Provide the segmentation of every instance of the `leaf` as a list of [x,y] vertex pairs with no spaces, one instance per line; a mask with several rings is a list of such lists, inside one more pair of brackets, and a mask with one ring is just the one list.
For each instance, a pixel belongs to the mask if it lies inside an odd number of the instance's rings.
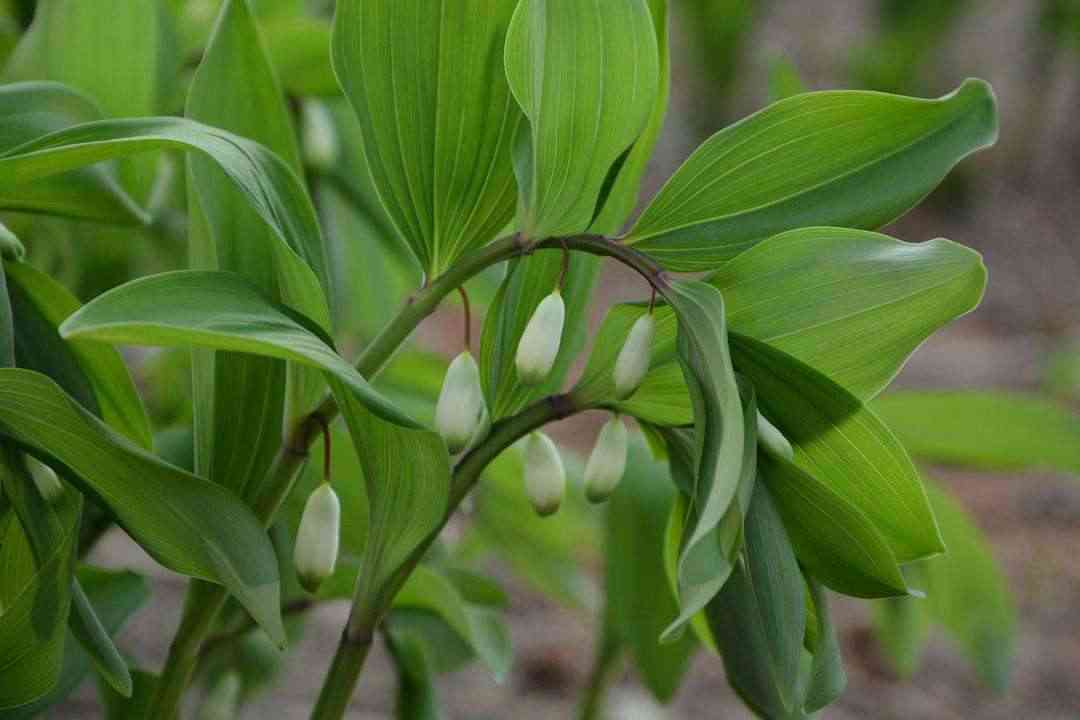
[[439,720],[443,718],[434,681],[434,673],[429,656],[430,652],[419,631],[410,624],[392,619],[387,623],[388,648],[397,673],[398,689],[394,716],[399,720]]
[[937,329],[978,306],[986,281],[986,271],[977,252],[943,239],[916,244],[905,243],[876,233],[836,228],[807,228],[784,233],[767,239],[722,266],[707,282],[721,290],[729,307],[728,320],[732,332],[755,338],[804,362],[866,401],[890,383],[916,348]]
[[398,572],[431,534],[441,528],[448,510],[451,477],[449,459],[445,444],[437,434],[424,430],[408,429],[384,422],[371,413],[338,378],[330,378],[330,385],[340,406],[363,472],[369,516],[368,531],[353,608],[369,609],[382,607],[388,579]]
[[107,688],[102,689],[105,708],[105,720],[141,720],[149,715],[156,690],[158,680],[156,676],[146,672],[137,671],[133,673],[134,691],[131,699],[126,699]]
[[[930,619],[928,604],[925,599],[912,597],[885,598],[875,604],[875,632],[878,644],[894,670],[903,679],[909,679],[918,669],[929,641]],[[906,577],[918,577],[925,589],[924,563],[909,565]]]
[[[1080,475],[1080,418],[1061,405],[1036,396],[997,391],[968,391],[922,392],[905,391],[886,395],[875,401],[873,408],[898,436],[911,454],[921,460],[993,471],[1050,470]],[[948,418],[949,422],[931,422],[931,418]]]
[[828,485],[781,458],[765,454],[759,460],[761,476],[766,482],[799,559],[813,577],[838,592],[857,597],[883,597],[907,594],[907,587],[894,555],[885,539],[863,512]]
[[883,423],[855,397],[820,373],[788,355],[750,338],[732,337],[732,357],[737,367],[756,387],[761,412],[794,444],[797,465],[864,513],[884,537],[899,563],[906,563],[944,551],[941,537],[919,476],[903,448]]
[[521,230],[527,238],[538,239],[582,232],[593,222],[601,193],[614,167],[646,127],[660,87],[657,40],[646,0],[583,2],[576,0],[522,0],[514,14],[506,40],[506,74],[513,95],[529,122],[523,127],[515,150],[520,203]]
[[[101,166],[80,169],[41,181],[31,186],[15,189],[8,186],[8,182],[0,182],[0,208],[62,215],[77,218],[131,225],[149,222],[149,217],[121,187],[111,169]],[[100,119],[100,111],[89,99],[59,84],[43,82],[24,82],[0,86],[0,155],[22,144],[61,129]]]
[[659,85],[654,104],[644,129],[625,156],[611,185],[610,191],[602,195],[603,203],[587,232],[598,235],[613,236],[620,232],[638,204],[641,183],[665,122],[671,92],[671,68],[669,42],[668,0],[648,0],[658,47],[659,65]]
[[566,318],[555,364],[547,380],[539,385],[524,385],[519,381],[515,364],[516,352],[525,328],[541,301],[558,286],[564,255],[561,250],[541,250],[513,262],[485,318],[479,361],[485,397],[493,422],[519,411],[535,400],[560,391],[573,362],[584,345],[588,319],[588,304],[599,267],[598,258],[571,253],[563,295],[566,305]]
[[[20,330],[17,348],[20,359],[19,366],[48,374],[91,411],[102,419],[112,428],[144,448],[152,448],[152,432],[141,399],[121,356],[113,349],[94,342],[63,342],[58,331],[59,324],[80,307],[79,303],[62,285],[25,263],[14,263],[6,267]],[[75,392],[75,387],[85,383],[86,393]],[[71,384],[61,379],[65,375],[72,378]],[[53,367],[62,374],[49,372]]]
[[63,393],[54,382],[35,372],[16,369],[0,369],[0,433],[61,469],[111,511],[121,526],[156,560],[178,572],[225,585],[277,642],[283,640],[279,611],[277,565],[270,543],[254,515],[232,495],[212,483],[165,464],[110,430]]
[[332,46],[336,74],[362,125],[364,148],[376,188],[397,229],[418,258],[429,278],[440,274],[465,252],[488,243],[513,217],[515,193],[510,148],[521,120],[503,74],[502,57],[506,32],[515,4],[514,0],[440,0],[434,7],[430,0],[341,0],[337,5]]
[[763,483],[757,483],[746,523],[745,551],[732,576],[706,610],[709,626],[722,653],[729,683],[749,706],[764,717],[783,718],[801,706],[799,674],[807,622],[804,580],[782,522]]
[[412,428],[416,424],[376,391],[328,344],[329,340],[310,321],[282,306],[269,301],[243,277],[232,273],[209,271],[178,271],[142,278],[103,294],[74,314],[61,326],[61,334],[66,338],[165,346],[193,346],[248,353],[290,360],[322,370],[329,376],[337,377],[351,393],[383,418]]
[[815,642],[806,644],[812,655],[806,692],[803,702],[803,710],[809,715],[825,708],[841,696],[846,688],[847,679],[842,660],[837,633],[832,621],[826,593],[814,579],[806,578],[809,598],[813,607],[813,619],[815,627]]
[[7,276],[4,258],[0,255],[0,367],[13,367],[15,363],[15,346],[14,342],[15,334],[12,310],[7,283]]
[[330,23],[322,19],[303,15],[286,13],[279,16],[259,19],[268,52],[285,89],[293,96],[336,96],[341,92],[332,66],[330,48],[332,32]]
[[635,664],[646,685],[659,701],[668,702],[678,689],[696,646],[692,636],[686,635],[670,643],[660,644],[660,637],[670,619],[679,614],[679,607],[668,582],[663,560],[663,550],[668,519],[675,498],[664,465],[651,459],[643,446],[638,442],[632,448],[627,471],[607,506],[605,622],[623,637],[633,656]]
[[213,158],[242,192],[265,223],[272,229],[277,240],[270,247],[276,260],[276,279],[287,303],[325,327],[328,323],[328,311],[322,288],[327,286],[322,258],[321,235],[312,205],[300,181],[281,160],[257,144],[223,131],[180,118],[149,118],[134,120],[105,121],[74,126],[0,153],[0,193],[10,189],[20,194],[40,180],[105,160],[165,149],[190,150]]
[[683,164],[646,209],[626,240],[673,271],[710,270],[761,240],[792,228],[823,225],[876,229],[899,217],[925,197],[957,162],[978,149],[994,144],[997,134],[997,113],[992,90],[984,81],[968,80],[951,94],[933,101],[860,91],[806,93],[778,102],[711,137]]

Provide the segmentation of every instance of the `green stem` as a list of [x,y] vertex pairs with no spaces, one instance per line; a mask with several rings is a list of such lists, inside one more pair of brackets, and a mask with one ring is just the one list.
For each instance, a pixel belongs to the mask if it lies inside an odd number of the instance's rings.
[[622,654],[622,645],[606,620],[602,626],[596,654],[579,710],[579,720],[602,720],[605,716],[607,693]]

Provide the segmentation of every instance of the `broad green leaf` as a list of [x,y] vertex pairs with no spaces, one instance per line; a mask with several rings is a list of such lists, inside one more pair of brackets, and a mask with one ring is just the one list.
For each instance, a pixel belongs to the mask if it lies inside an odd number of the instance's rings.
[[[1080,417],[1063,406],[1036,396],[1005,392],[967,391],[923,392],[905,391],[883,396],[874,402],[874,409],[897,435],[911,454],[921,460],[993,471],[1048,470],[1080,474]],[[934,422],[941,418],[948,418],[948,422]]]
[[659,61],[659,85],[654,104],[644,129],[622,161],[608,191],[601,194],[602,204],[589,229],[592,234],[614,236],[620,232],[638,205],[641,183],[665,122],[671,92],[671,62],[669,44],[668,0],[648,0],[658,47]]
[[982,298],[987,273],[977,252],[943,239],[912,245],[872,232],[834,228],[807,228],[772,236],[724,265],[707,280],[722,291],[729,306],[728,319],[731,331],[767,343],[813,367],[860,398],[868,400],[889,384],[915,349],[936,330],[974,308]]
[[660,62],[656,35],[646,0],[600,0],[594,3],[577,0],[522,0],[515,11],[506,40],[506,75],[513,95],[528,120],[516,142],[515,159],[520,199],[519,218],[523,234],[532,240],[584,232],[592,223],[605,185],[628,149],[642,133],[655,106],[660,84]]
[[562,293],[566,306],[566,317],[558,355],[549,378],[538,386],[527,386],[519,382],[515,364],[516,351],[526,326],[540,302],[557,287],[565,255],[562,250],[541,250],[514,261],[485,318],[479,358],[482,384],[492,421],[497,421],[522,409],[532,401],[561,390],[572,364],[584,343],[588,319],[588,305],[599,265],[597,257],[571,253],[565,284]]
[[[101,166],[73,170],[26,187],[10,188],[7,182],[0,182],[0,208],[62,215],[77,218],[124,224],[142,224],[150,219],[122,189],[111,169]],[[101,119],[100,111],[89,99],[59,84],[43,82],[25,82],[0,86],[0,153],[4,153],[22,144],[67,127]]]
[[386,581],[407,562],[429,536],[443,525],[448,508],[451,477],[449,459],[445,444],[437,434],[424,430],[409,429],[390,424],[373,415],[339,379],[331,378],[330,384],[340,406],[361,466],[367,499],[369,521],[354,606],[369,609],[383,606]]
[[232,495],[216,485],[165,464],[113,432],[68,397],[48,378],[28,370],[4,369],[0,371],[0,432],[31,452],[53,462],[110,510],[118,521],[152,557],[178,572],[225,585],[277,642],[283,640],[278,604],[279,588],[276,559],[261,526],[249,510]]
[[294,14],[284,13],[279,15],[260,19],[260,26],[266,41],[267,50],[284,87],[292,96],[336,96],[341,92],[331,63],[331,24],[324,19]]
[[783,459],[766,454],[759,461],[761,478],[766,482],[800,561],[814,578],[836,591],[858,597],[881,597],[907,594],[907,587],[895,558],[887,542],[864,513],[828,485]]
[[515,191],[510,148],[522,119],[507,86],[502,61],[506,32],[515,4],[514,0],[359,0],[339,0],[336,10],[332,48],[336,74],[360,121],[365,152],[376,188],[398,231],[412,249],[429,278],[440,274],[465,252],[488,243],[509,223],[514,213]]
[[746,521],[744,553],[730,579],[706,610],[709,627],[722,653],[729,683],[749,706],[766,718],[785,718],[801,707],[800,688],[800,672],[807,621],[805,583],[782,521],[771,501],[770,494],[763,483],[757,483]]
[[686,634],[672,642],[661,645],[660,637],[671,619],[679,614],[679,607],[668,582],[663,560],[663,551],[668,518],[673,506],[674,493],[666,466],[651,459],[642,444],[634,444],[626,473],[607,507],[605,621],[625,641],[633,656],[635,664],[649,690],[662,702],[669,701],[679,687],[696,645],[692,635]]
[[902,446],[883,423],[854,396],[817,371],[788,355],[750,338],[732,336],[732,357],[740,372],[754,384],[762,413],[795,445],[796,464],[864,513],[886,540],[896,559],[901,564],[940,553],[945,549],[919,476]]
[[[58,331],[59,325],[81,306],[79,302],[61,285],[26,263],[14,263],[6,267],[20,332],[17,348],[21,366],[48,374],[86,407],[104,420],[109,426],[145,448],[153,447],[151,429],[141,399],[121,356],[113,349],[94,342],[62,341]],[[60,379],[65,375],[73,377],[76,384],[85,383],[88,391],[84,397],[74,390],[74,386]],[[59,375],[50,372],[50,367],[62,371]]]
[[243,277],[232,273],[208,271],[178,271],[139,279],[101,295],[69,318],[60,329],[65,338],[160,346],[191,346],[247,353],[290,360],[319,369],[342,382],[348,391],[384,419],[412,428],[416,424],[369,385],[357,371],[336,353],[323,333],[310,321],[285,307],[271,302]]
[[[197,466],[198,474],[231,489],[245,499],[256,493],[282,442],[288,378],[295,393],[304,389],[295,373],[287,376],[285,360],[243,354],[197,349],[192,357]],[[258,142],[281,157],[294,172],[300,173],[299,152],[289,114],[246,0],[226,0],[189,92],[186,116]],[[190,266],[199,269],[224,270],[241,274],[267,296],[279,301],[274,256],[265,250],[274,242],[271,231],[221,169],[205,157],[190,157],[188,165],[188,187]],[[298,412],[306,404],[297,400]]]
[[322,258],[321,233],[310,201],[300,181],[284,162],[258,144],[223,131],[180,118],[148,118],[88,123],[57,132],[0,154],[0,193],[10,191],[19,193],[36,182],[68,171],[110,159],[165,149],[189,150],[213,158],[245,196],[277,238],[269,250],[276,259],[276,280],[287,303],[325,327],[328,323],[328,311],[322,288],[327,286]]
[[627,238],[672,271],[708,271],[765,238],[796,227],[824,225],[876,229],[899,217],[933,190],[955,164],[974,151],[993,144],[997,135],[997,114],[992,90],[984,81],[968,80],[951,94],[933,101],[862,91],[837,91],[802,94],[777,103],[711,137],[684,163],[651,203]]
[[1004,691],[1008,683],[1016,645],[1017,612],[1004,573],[994,558],[989,541],[955,499],[934,484],[928,483],[930,497],[949,551],[944,556],[926,561],[927,603],[931,618],[942,626],[954,637],[986,683],[997,691]]
[[[83,566],[77,571],[79,582],[95,612],[108,634],[115,636],[135,611],[144,604],[149,595],[147,584],[142,577],[128,571],[109,571],[89,566]],[[91,660],[70,632],[64,644],[64,656],[58,681],[52,690],[44,697],[36,702],[14,709],[0,712],[0,720],[28,720],[40,716],[46,709],[62,700],[75,690],[91,671]]]

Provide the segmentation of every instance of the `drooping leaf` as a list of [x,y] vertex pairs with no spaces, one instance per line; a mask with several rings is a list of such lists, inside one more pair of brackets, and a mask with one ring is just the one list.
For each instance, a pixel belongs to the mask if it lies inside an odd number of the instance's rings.
[[516,142],[515,159],[519,191],[521,229],[526,237],[537,239],[582,232],[594,221],[600,196],[614,167],[641,134],[656,103],[660,82],[658,45],[649,8],[645,0],[582,2],[575,0],[521,0],[514,14],[506,40],[506,75],[513,95],[528,120]]
[[365,152],[376,188],[397,228],[430,277],[440,275],[461,253],[489,242],[513,218],[515,191],[511,161],[512,142],[522,120],[503,73],[502,57],[507,29],[515,4],[512,0],[441,0],[433,5],[429,0],[343,0],[337,4],[332,47],[335,71],[361,123]]
[[782,521],[774,506],[764,483],[757,483],[746,521],[745,551],[730,579],[706,610],[709,627],[723,656],[729,683],[749,706],[764,717],[783,718],[802,707],[800,672],[807,621],[805,584]]
[[812,576],[835,591],[858,597],[881,597],[907,594],[907,587],[894,555],[885,539],[863,512],[828,485],[783,459],[766,454],[759,460],[761,476],[768,485],[775,505],[782,518],[798,558]]
[[806,228],[771,237],[723,265],[708,281],[723,292],[729,308],[728,319],[731,331],[760,340],[801,360],[864,400],[873,397],[893,379],[913,351],[936,330],[974,308],[981,298],[987,276],[978,253],[943,239],[916,244],[905,243],[876,233],[836,228]]
[[310,201],[300,181],[281,160],[259,145],[221,130],[180,118],[148,118],[88,123],[57,132],[0,153],[0,192],[22,193],[38,181],[105,160],[164,149],[190,150],[213,158],[242,192],[261,218],[274,232],[277,242],[272,243],[270,251],[276,258],[276,279],[285,302],[325,327],[329,321],[323,288],[327,286],[322,258],[321,233]]
[[944,547],[920,478],[903,447],[882,422],[854,396],[814,369],[763,343],[743,336],[732,336],[732,357],[739,370],[754,384],[762,412],[795,445],[795,464],[863,512],[883,536],[900,564],[941,553]]
[[69,318],[60,329],[64,338],[79,338],[118,343],[205,347],[286,359],[322,370],[342,381],[352,394],[381,417],[408,427],[417,425],[380,394],[350,365],[336,353],[323,333],[309,320],[283,306],[271,302],[243,277],[232,273],[208,271],[177,271],[139,279],[101,295]]
[[959,160],[997,140],[997,114],[991,89],[984,81],[968,80],[952,94],[933,101],[863,91],[839,91],[802,94],[777,103],[711,137],[685,162],[651,203],[629,235],[627,240],[674,271],[711,270],[764,238],[798,227],[827,225],[876,229],[899,217],[926,196]]
[[807,578],[808,597],[813,607],[813,615],[808,617],[808,621],[813,620],[815,635],[813,643],[807,643],[807,648],[812,655],[805,695],[802,701],[804,711],[811,715],[828,706],[842,695],[847,683],[846,673],[844,669],[836,630],[833,624],[826,594],[822,586],[813,579]]
[[[1080,417],[1050,400],[1016,393],[971,391],[925,392],[904,391],[883,396],[874,402],[874,409],[897,435],[911,454],[921,460],[993,471],[1048,470],[1080,474]],[[933,422],[934,418],[949,418],[949,423]]]
[[243,504],[220,487],[163,463],[109,429],[63,393],[55,383],[36,372],[4,368],[0,372],[0,434],[65,470],[65,474],[109,508],[118,521],[154,558],[177,572],[224,584],[276,640],[283,640],[278,604],[279,587],[276,559],[259,522]]
[[[139,224],[148,221],[148,217],[122,189],[111,169],[100,165],[76,170],[18,189],[10,188],[6,182],[0,183],[0,208],[62,215],[78,218],[125,224]],[[89,99],[57,83],[39,82],[24,82],[0,86],[0,153],[4,153],[27,142],[67,127],[100,119],[100,111]]]
[[[14,263],[6,267],[19,326],[17,348],[20,359],[19,366],[48,374],[88,409],[98,415],[113,429],[145,448],[152,447],[151,429],[141,400],[122,358],[114,349],[93,342],[63,341],[58,332],[59,325],[81,305],[63,286],[26,263]],[[84,385],[85,393],[79,392],[78,387]]]
[[692,635],[686,634],[672,642],[661,645],[660,637],[670,620],[679,614],[678,602],[670,591],[663,560],[663,551],[668,519],[673,505],[674,493],[665,466],[651,459],[643,446],[636,444],[632,449],[626,473],[607,506],[606,567],[606,622],[623,638],[646,685],[661,703],[669,701],[679,687],[696,645]]

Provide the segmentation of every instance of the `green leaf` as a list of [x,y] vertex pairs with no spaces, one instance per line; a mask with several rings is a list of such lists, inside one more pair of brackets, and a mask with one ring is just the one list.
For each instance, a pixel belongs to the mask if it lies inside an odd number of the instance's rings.
[[[1080,418],[1065,407],[1043,398],[1015,393],[978,391],[916,392],[906,391],[885,395],[874,402],[874,409],[898,436],[911,454],[921,460],[993,471],[1048,470],[1080,474]],[[948,418],[948,422],[934,422],[933,418]]]
[[638,442],[632,448],[627,471],[607,507],[606,566],[606,622],[623,638],[630,649],[636,666],[648,688],[662,702],[668,702],[678,689],[696,646],[692,635],[686,634],[673,642],[661,644],[659,639],[671,618],[679,614],[678,603],[671,590],[662,558],[668,519],[674,502],[674,491],[669,481],[667,468],[649,457],[647,450]]
[[430,278],[443,273],[462,253],[490,242],[512,219],[515,195],[510,148],[522,119],[506,83],[502,62],[505,37],[515,0],[440,0],[434,7],[430,0],[342,0],[337,4],[332,49],[335,71],[362,125],[364,147],[374,183],[400,234],[410,246]]
[[107,342],[167,346],[193,346],[247,353],[290,360],[319,369],[343,383],[350,393],[386,420],[410,427],[417,425],[369,385],[357,371],[336,353],[325,336],[307,319],[266,299],[257,289],[241,276],[231,273],[208,271],[178,271],[139,279],[101,295],[69,318],[60,329],[63,337],[90,339]]
[[933,190],[955,164],[974,151],[993,144],[997,135],[997,114],[992,90],[984,81],[968,80],[956,92],[934,101],[860,91],[812,92],[783,100],[718,133],[703,144],[672,177],[641,216],[627,240],[673,271],[710,270],[761,240],[791,228],[818,225],[876,229],[899,217]]
[[13,317],[6,277],[7,277],[4,258],[0,255],[0,367],[13,367],[15,363],[15,333]]
[[566,305],[566,318],[555,364],[547,380],[539,385],[523,385],[518,378],[515,363],[516,352],[525,328],[540,302],[557,287],[565,254],[560,250],[541,250],[513,262],[485,318],[479,359],[482,385],[492,421],[496,421],[521,410],[531,402],[550,394],[559,392],[573,363],[584,344],[588,320],[588,304],[599,267],[598,258],[572,253],[562,294]]
[[108,688],[101,688],[105,707],[105,720],[141,720],[147,717],[150,712],[152,702],[156,692],[157,682],[157,677],[147,672],[133,671],[134,689],[131,699],[123,698]]
[[[140,224],[150,221],[148,217],[122,189],[111,169],[103,165],[80,169],[41,181],[31,186],[16,188],[9,187],[7,182],[0,182],[0,208],[62,215],[76,218],[123,224]],[[100,119],[100,111],[89,99],[59,84],[40,82],[26,82],[0,86],[0,154],[40,137],[67,127]]]
[[151,556],[174,571],[225,585],[277,642],[284,639],[278,607],[279,585],[274,553],[258,520],[233,495],[207,481],[165,464],[110,430],[62,392],[58,386],[46,377],[28,370],[4,369],[0,371],[0,433],[61,468],[110,510],[119,522]]
[[[822,587],[814,580],[807,577],[808,599],[813,607],[813,614],[808,620],[813,620],[815,632],[814,643],[807,642],[807,648],[813,656],[810,664],[805,697],[803,701],[803,710],[808,714],[812,714],[828,706],[842,695],[847,683],[846,673],[844,669],[836,630],[833,624],[826,594]],[[810,629],[808,621],[807,637],[809,641]]]
[[[152,432],[141,399],[121,356],[113,349],[95,342],[63,341],[58,332],[59,325],[80,307],[79,302],[61,285],[26,263],[15,263],[6,267],[11,293],[19,328],[17,347],[20,366],[48,374],[86,407],[104,420],[108,425],[144,448],[152,448]],[[83,396],[73,390],[84,383],[87,391]],[[71,383],[63,381],[65,376],[73,378]]]
[[659,52],[659,85],[654,104],[644,129],[623,160],[608,192],[601,195],[603,202],[589,229],[592,234],[613,236],[620,232],[638,205],[641,183],[664,125],[669,103],[671,86],[671,64],[669,42],[668,0],[648,0]]
[[[912,597],[895,597],[881,600],[875,604],[875,634],[882,651],[901,679],[907,679],[917,671],[929,641],[930,619],[928,603],[923,599]],[[925,563],[909,565],[905,576],[925,589]]]
[[807,625],[805,584],[782,521],[771,501],[770,494],[763,483],[757,483],[745,527],[745,551],[730,579],[706,610],[709,627],[722,653],[729,683],[749,706],[764,717],[775,718],[787,717],[803,703],[800,697],[800,667],[803,655],[803,643]]
[[266,41],[267,50],[284,88],[293,96],[336,96],[341,92],[332,66],[330,49],[332,32],[330,23],[320,18],[285,13],[278,16],[260,19],[260,26]]
[[362,469],[367,498],[369,522],[354,607],[365,608],[382,607],[387,580],[407,562],[431,534],[441,528],[447,514],[451,481],[449,459],[445,444],[437,434],[429,431],[408,429],[384,422],[370,412],[340,380],[332,377],[330,384],[340,406]]
[[26,253],[25,248],[14,233],[2,222],[0,222],[0,260],[16,261],[20,261],[24,258]]
[[0,193],[10,190],[19,193],[43,179],[105,160],[165,149],[190,150],[213,158],[242,192],[265,223],[272,229],[277,240],[270,247],[276,261],[276,278],[285,302],[325,327],[328,323],[328,311],[322,288],[327,286],[322,258],[321,233],[310,201],[300,181],[281,160],[259,145],[221,130],[180,118],[146,118],[148,119],[105,121],[75,126],[0,153]]
[[539,239],[582,232],[592,224],[600,197],[613,169],[645,128],[655,105],[660,84],[658,43],[646,0],[583,2],[576,0],[522,0],[513,16],[506,40],[506,74],[511,89],[529,124],[523,127],[515,150],[520,201],[520,227],[526,237]]
[[799,560],[815,578],[834,590],[855,597],[883,597],[907,594],[907,587],[894,555],[885,539],[863,512],[828,485],[781,458],[765,454],[759,460],[761,476],[768,485],[776,507],[782,518]]
[[943,238],[913,245],[876,233],[836,228],[807,228],[784,233],[765,240],[722,266],[707,281],[721,290],[729,307],[728,321],[732,332],[750,336],[788,354],[819,371],[860,398],[868,400],[889,384],[915,349],[937,329],[975,308],[981,299],[987,273],[978,253]]
[[855,397],[820,373],[792,357],[750,338],[732,336],[732,356],[737,367],[754,383],[762,413],[795,445],[796,464],[864,513],[884,537],[897,560],[901,564],[940,553],[945,549],[919,476],[902,446],[881,421]]

